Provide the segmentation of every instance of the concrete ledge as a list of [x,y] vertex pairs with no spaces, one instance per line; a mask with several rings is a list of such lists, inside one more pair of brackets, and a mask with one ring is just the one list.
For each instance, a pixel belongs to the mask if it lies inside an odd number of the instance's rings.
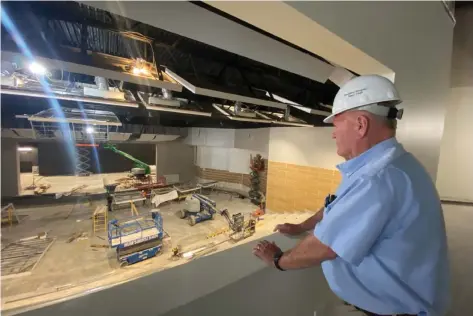
[[[97,291],[90,291],[72,299],[26,312],[22,315],[70,315],[134,315],[138,309],[141,315],[161,315],[212,293],[261,271],[268,268],[252,254],[252,248],[258,241],[253,241],[230,249],[197,259],[188,263],[115,286]],[[281,248],[286,249],[295,245],[297,238],[288,238],[279,234],[274,234],[264,238],[271,241],[275,241]],[[22,313],[21,309],[12,313]],[[240,304],[245,304],[243,298]]]

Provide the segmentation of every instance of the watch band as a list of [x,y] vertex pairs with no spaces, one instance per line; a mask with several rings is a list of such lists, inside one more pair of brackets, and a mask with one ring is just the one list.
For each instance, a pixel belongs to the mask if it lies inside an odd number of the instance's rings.
[[282,257],[284,253],[281,251],[277,253],[276,253],[273,258],[273,260],[275,267],[281,271],[285,271],[284,269],[280,267],[279,262],[280,258]]

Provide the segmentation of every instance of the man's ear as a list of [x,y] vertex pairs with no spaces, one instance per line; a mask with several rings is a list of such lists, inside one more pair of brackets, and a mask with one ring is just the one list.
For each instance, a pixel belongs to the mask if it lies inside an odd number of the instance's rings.
[[360,137],[362,137],[366,135],[368,131],[370,123],[369,119],[365,115],[361,115],[357,117],[356,124],[356,130]]

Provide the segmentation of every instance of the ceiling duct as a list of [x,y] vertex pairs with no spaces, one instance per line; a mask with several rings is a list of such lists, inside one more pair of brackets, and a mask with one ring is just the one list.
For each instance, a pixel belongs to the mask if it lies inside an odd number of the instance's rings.
[[292,126],[312,126],[301,119],[297,119],[289,114],[289,109],[287,104],[270,100],[269,95],[267,99],[251,97],[243,95],[215,90],[202,87],[198,87],[169,69],[167,67],[165,72],[187,89],[194,94],[208,97],[221,99],[223,102],[219,103],[215,102],[211,105],[217,112],[217,114],[233,121],[247,122],[272,125],[270,124]]
[[258,109],[252,109],[238,102],[233,105],[213,104],[212,105],[219,113],[228,119],[235,121],[239,121],[275,125],[309,127],[314,125],[309,124],[303,120],[290,115],[290,110],[288,107],[283,111],[276,109],[269,108],[265,109],[261,107]]
[[148,101],[149,104],[152,105],[162,106],[179,107],[180,105],[180,101],[176,99],[173,98],[172,93],[171,91],[163,88],[162,90],[161,88],[162,94],[157,96],[155,95],[149,96]]
[[[331,115],[331,112],[323,111],[307,107],[305,107],[299,104],[284,98],[275,94],[272,94],[274,98],[275,99],[279,101],[283,102],[287,104],[291,107],[310,114],[322,116],[326,117]],[[321,104],[319,105],[325,107],[329,109],[333,108],[330,105]],[[266,92],[269,97],[269,92]]]
[[204,111],[200,108],[194,103],[189,103],[188,100],[182,99],[165,99],[164,97],[154,96],[141,92],[137,92],[138,97],[144,105],[147,110],[153,111],[168,112],[189,115],[210,117],[213,113]]
[[286,104],[278,102],[240,95],[232,93],[229,93],[197,86],[191,83],[174,72],[167,68],[166,67],[165,72],[176,81],[194,94],[204,96],[216,98],[238,102],[242,102],[257,105],[276,108],[283,109],[287,108]]

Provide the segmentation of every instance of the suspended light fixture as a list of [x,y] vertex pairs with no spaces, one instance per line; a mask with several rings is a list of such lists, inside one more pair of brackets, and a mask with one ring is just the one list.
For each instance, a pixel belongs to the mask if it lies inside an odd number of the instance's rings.
[[42,64],[36,62],[32,62],[29,66],[28,69],[29,69],[31,73],[42,76],[46,74],[47,70]]
[[135,75],[141,75],[148,76],[150,75],[150,71],[146,65],[146,62],[142,59],[137,59],[136,63],[132,68],[132,73]]
[[18,147],[18,151],[21,152],[30,152],[34,149],[31,147]]

